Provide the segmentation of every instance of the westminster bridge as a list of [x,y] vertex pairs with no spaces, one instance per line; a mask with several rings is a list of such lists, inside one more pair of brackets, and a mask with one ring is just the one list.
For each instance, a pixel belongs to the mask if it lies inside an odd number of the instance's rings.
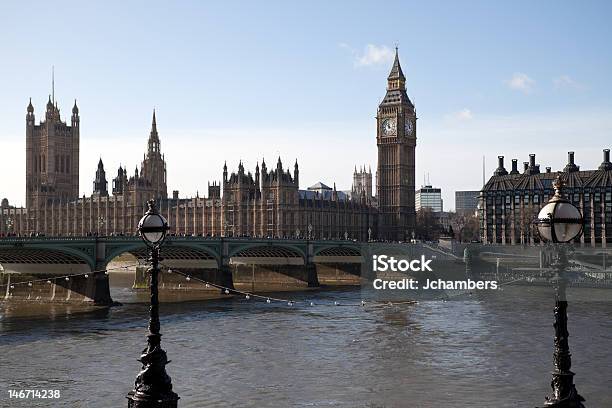
[[[359,284],[359,276],[363,260],[361,244],[350,240],[264,239],[250,238],[195,237],[168,236],[162,248],[161,253],[166,272],[170,268],[186,271],[200,280],[231,288],[256,289],[256,284],[269,289],[292,286],[297,287],[316,287],[322,284]],[[138,259],[134,287],[146,287],[145,267],[148,251],[140,237],[122,236],[93,237],[16,237],[0,238],[0,264],[3,270],[0,276],[0,300],[29,300],[71,302],[92,302],[96,304],[112,304],[107,267],[112,261],[127,253]],[[167,273],[161,275],[167,289],[188,289],[190,285]],[[192,289],[202,289],[203,284],[191,283]]]

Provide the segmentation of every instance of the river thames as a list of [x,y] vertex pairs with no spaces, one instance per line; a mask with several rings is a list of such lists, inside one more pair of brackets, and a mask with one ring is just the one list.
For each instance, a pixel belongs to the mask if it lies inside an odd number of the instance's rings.
[[[455,301],[427,301],[416,304],[356,306],[362,301],[359,288],[283,294],[293,299],[313,301],[315,306],[287,305],[234,299],[165,303],[161,305],[162,343],[172,361],[167,367],[182,407],[486,407],[533,407],[541,404],[550,390],[553,344],[552,314],[553,300],[543,301],[545,288],[506,287],[501,291],[483,293],[476,297]],[[15,317],[5,309],[0,323],[1,387],[0,407],[125,407],[140,365],[136,360],[144,346],[148,308],[128,288],[112,287],[112,296],[124,306],[84,313],[53,306],[42,316]],[[575,382],[588,407],[612,407],[612,305],[608,302],[572,301],[569,307],[569,329]],[[59,389],[60,400],[9,400],[9,389]]]

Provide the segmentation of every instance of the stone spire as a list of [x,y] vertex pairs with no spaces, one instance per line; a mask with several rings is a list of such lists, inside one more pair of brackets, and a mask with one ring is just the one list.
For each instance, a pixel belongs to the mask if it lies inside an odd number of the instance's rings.
[[154,108],[150,135],[148,141],[148,145],[147,156],[148,158],[157,157],[161,155],[160,141],[157,129],[156,118],[156,113]]
[[398,51],[398,47],[395,47],[395,55],[394,62],[392,68],[388,77],[388,80],[398,80],[405,81],[405,77],[401,68],[401,66],[399,60]]
[[93,185],[93,194],[96,196],[108,196],[107,183],[104,167],[103,163],[100,157],[97,169],[95,179]]

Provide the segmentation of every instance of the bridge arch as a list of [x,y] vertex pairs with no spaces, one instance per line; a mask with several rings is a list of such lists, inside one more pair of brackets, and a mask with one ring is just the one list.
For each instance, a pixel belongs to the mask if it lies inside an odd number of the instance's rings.
[[261,257],[272,258],[300,258],[305,263],[307,258],[304,250],[295,245],[287,244],[279,244],[276,242],[265,243],[257,242],[255,243],[237,245],[231,248],[228,254],[229,259],[238,257],[245,258],[257,258]]
[[[170,245],[164,245],[161,249],[161,256],[166,259],[197,260],[214,261],[217,267],[220,265],[220,257],[214,250],[206,246],[182,243],[173,243]],[[143,242],[133,242],[135,243],[126,244],[114,247],[106,253],[105,260],[106,264],[122,254],[129,253],[137,258],[141,263],[147,259],[149,251],[148,247]]]
[[361,246],[357,245],[345,244],[330,244],[316,247],[313,252],[313,256],[340,256],[363,257]]
[[10,247],[0,247],[0,264],[5,265],[28,264],[44,265],[75,264],[86,264],[92,272],[95,267],[95,261],[94,257],[76,248],[62,247],[45,248],[39,247],[32,247],[12,246]]

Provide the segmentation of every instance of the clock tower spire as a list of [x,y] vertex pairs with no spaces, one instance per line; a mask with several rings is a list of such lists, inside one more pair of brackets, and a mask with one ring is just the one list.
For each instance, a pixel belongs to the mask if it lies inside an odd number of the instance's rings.
[[406,92],[406,80],[400,64],[397,46],[395,58],[387,80],[387,87],[386,94],[377,111],[377,137],[378,155],[377,178],[377,196],[379,208],[379,216],[378,235],[381,239],[397,241],[406,241],[410,239],[415,228],[415,159],[416,137],[416,111]]

